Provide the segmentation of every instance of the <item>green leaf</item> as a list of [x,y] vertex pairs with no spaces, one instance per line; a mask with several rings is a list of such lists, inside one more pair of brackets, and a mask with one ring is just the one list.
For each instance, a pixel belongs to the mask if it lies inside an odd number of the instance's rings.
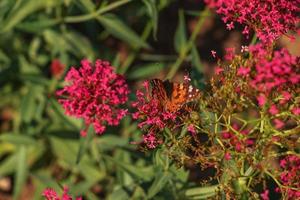
[[185,194],[190,198],[203,199],[208,199],[206,198],[211,197],[215,195],[218,189],[219,185],[212,185],[214,186],[203,187],[199,187],[195,188],[187,189]]
[[158,73],[165,68],[165,64],[163,63],[151,63],[149,64],[143,65],[135,67],[134,68],[136,69],[131,72],[128,73],[128,78],[133,79],[141,79],[146,78],[150,76],[154,75]]
[[[0,61],[1,61],[6,64],[9,64],[11,60],[10,59],[5,52],[0,49]],[[0,66],[1,68],[1,64]]]
[[13,199],[18,199],[18,198],[23,187],[26,181],[27,177],[27,172],[26,155],[27,149],[25,146],[21,146],[18,152],[16,167],[16,175],[15,179],[14,190]]
[[154,158],[153,160],[155,165],[160,167],[164,169],[168,169],[170,164],[169,158],[167,154],[167,152],[166,152],[162,149],[157,149],[154,154]]
[[1,161],[0,168],[0,177],[2,177],[10,174],[15,171],[16,167],[16,164],[18,160],[18,156],[17,154],[13,154],[9,156],[8,157]]
[[116,166],[121,168],[134,177],[142,180],[149,181],[153,178],[154,174],[153,167],[136,167],[129,163],[120,162],[120,161],[115,159],[108,156],[104,156],[105,158],[106,159],[114,163]]
[[199,71],[197,72],[202,72],[203,74],[203,66],[201,62],[199,54],[196,46],[195,45],[194,43],[191,51],[191,53],[192,61],[191,59],[193,66]]
[[91,12],[92,11],[95,9],[95,5],[94,5],[93,1],[89,0],[76,0],[79,1],[81,5],[78,7],[80,8],[84,7],[85,8],[89,11]]
[[78,142],[75,140],[59,138],[60,137],[52,137],[50,138],[51,146],[52,150],[56,157],[57,157],[71,165],[74,165],[76,161],[76,158],[78,150]]
[[24,135],[18,134],[8,133],[4,133],[6,134],[1,134],[0,137],[0,141],[5,142],[11,143],[15,145],[35,145],[37,144],[36,139],[35,141],[32,137]]
[[94,130],[93,130],[92,126],[90,126],[87,132],[87,136],[85,137],[81,137],[80,140],[79,149],[76,159],[76,163],[77,165],[80,161],[82,157],[86,152],[88,148],[89,147],[94,134]]
[[10,30],[15,26],[22,21],[27,17],[38,10],[45,8],[49,8],[54,6],[61,1],[55,0],[47,0],[43,1],[29,0],[24,0],[22,1],[21,2],[22,6],[19,6],[16,10],[12,10],[5,22],[1,30],[1,32],[6,32]]
[[144,47],[145,48],[149,48],[149,45],[138,36],[135,32],[119,19],[116,15],[110,14],[105,14],[105,15],[97,17],[98,21],[102,24],[109,33],[127,43],[133,47],[136,48]]
[[108,199],[111,200],[119,200],[130,199],[129,196],[125,190],[120,186],[116,186],[112,192]]
[[112,135],[110,135],[109,133],[97,138],[95,138],[96,143],[99,148],[100,149],[104,151],[105,150],[112,150],[116,148],[117,147],[123,147],[128,146],[129,143],[127,139],[123,138],[121,141],[120,138],[118,136]]
[[151,18],[152,25],[153,29],[153,36],[156,40],[157,29],[158,23],[158,11],[157,4],[156,0],[143,0],[143,2],[146,6],[147,8],[148,14]]
[[81,195],[85,195],[90,189],[91,188],[92,188],[95,183],[95,180],[87,180],[89,181],[85,181],[77,183],[74,186],[70,187],[70,193],[76,195],[76,196]]
[[185,20],[184,13],[181,9],[179,12],[179,18],[177,28],[175,33],[174,42],[175,49],[178,53],[182,51],[182,49],[186,46],[187,40],[186,31]]
[[95,58],[94,51],[90,42],[87,38],[83,36],[78,33],[74,32],[69,32],[63,36],[65,37],[65,38],[68,43],[72,46],[71,51],[72,51],[74,55],[76,55],[81,58],[81,57],[85,57],[90,60],[92,60]]
[[28,22],[24,22],[17,25],[16,28],[22,31],[28,32],[30,33],[34,33],[36,34],[41,32],[45,29],[49,28],[58,24],[60,22],[56,19],[50,19],[46,18],[44,19],[40,19],[36,21]]
[[[51,30],[53,29],[48,29],[43,32],[44,41],[45,40],[49,47],[50,49],[51,47],[51,53],[55,55],[56,54],[63,53],[61,52],[69,51],[69,52],[73,50],[72,54],[75,51],[70,44],[63,35],[58,32]],[[77,54],[78,53],[74,54],[77,55]]]
[[32,119],[34,117],[35,111],[34,113],[35,105],[35,87],[33,86],[29,86],[27,89],[27,93],[25,95],[22,99],[20,113],[21,111],[21,120],[27,123],[29,123]]
[[168,172],[159,172],[161,173],[156,173],[155,179],[154,180],[148,191],[147,197],[150,199],[156,195],[157,193],[161,191],[169,180],[170,180],[171,176]]
[[81,125],[79,120],[71,118],[71,117],[66,116],[62,107],[61,106],[55,99],[51,98],[50,99],[50,103],[51,107],[53,110],[64,123],[68,125],[72,128],[79,131],[81,129]]

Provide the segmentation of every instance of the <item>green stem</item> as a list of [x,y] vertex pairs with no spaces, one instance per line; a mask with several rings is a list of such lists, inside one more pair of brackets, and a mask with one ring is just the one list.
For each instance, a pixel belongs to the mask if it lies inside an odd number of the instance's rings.
[[100,8],[96,11],[85,15],[75,16],[69,16],[64,19],[64,22],[69,23],[77,23],[93,19],[104,13],[114,9],[118,7],[128,3],[133,0],[121,0],[110,4],[109,5],[104,7],[105,8]]
[[[133,62],[135,59],[140,48],[135,49],[133,52],[131,52],[127,58],[123,63],[118,72],[118,73],[123,74],[127,71],[129,67]],[[149,36],[151,32],[152,23],[150,22],[148,22],[145,27],[144,29],[141,37],[143,41],[147,41],[146,40]]]
[[171,79],[176,73],[178,70],[180,66],[187,56],[187,55],[191,50],[198,35],[205,20],[209,13],[209,9],[207,8],[203,11],[201,11],[199,20],[198,21],[196,25],[194,30],[193,30],[192,34],[187,43],[182,49],[177,60],[176,61],[171,67],[170,71],[169,72],[167,75],[167,79]]
[[257,39],[257,38],[256,34],[254,34],[250,43],[250,45],[254,45],[256,43]]

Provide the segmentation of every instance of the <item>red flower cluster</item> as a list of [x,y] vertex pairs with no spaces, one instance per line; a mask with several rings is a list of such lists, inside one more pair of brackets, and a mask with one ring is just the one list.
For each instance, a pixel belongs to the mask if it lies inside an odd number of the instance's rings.
[[58,59],[53,59],[55,60],[52,60],[50,69],[52,76],[56,78],[60,78],[64,71],[65,67],[65,65],[61,63],[62,62]]
[[271,42],[275,40],[283,34],[286,34],[289,30],[296,31],[296,26],[299,21],[300,0],[233,0],[205,0],[209,7],[217,9],[217,13],[223,15],[222,20],[226,23],[226,27],[230,30],[234,28],[234,23],[238,23],[244,25],[243,35],[249,36],[249,28],[254,29],[257,34],[258,38],[264,42]]
[[232,128],[236,131],[242,134],[243,136],[243,138],[239,138],[234,132],[235,131],[228,131],[222,132],[221,136],[223,140],[227,142],[228,145],[234,147],[235,151],[237,152],[241,152],[245,151],[245,149],[250,147],[251,148],[255,144],[255,140],[251,138],[248,138],[247,136],[249,132],[249,130],[245,129],[244,130],[240,130],[239,126],[237,124],[233,124]]
[[[299,199],[300,197],[300,157],[294,155],[290,155],[284,158],[285,159],[280,160],[280,165],[283,170],[283,171],[280,175],[280,179],[283,185],[288,187],[299,188],[297,189],[285,188],[281,188],[281,192],[286,192],[288,196],[288,199]],[[279,188],[278,191],[280,191]]]
[[300,81],[300,59],[295,56],[291,55],[286,49],[282,49],[278,51],[274,51],[274,54],[271,60],[268,57],[268,52],[260,45],[256,45],[254,46],[250,46],[249,50],[253,55],[256,61],[255,68],[255,75],[252,80],[250,84],[259,91],[268,94],[271,90],[275,90],[278,92],[282,91],[291,85],[297,85]]
[[[72,198],[68,193],[68,188],[66,187],[64,187],[62,197],[61,195],[61,199],[58,195],[53,189],[49,188],[45,189],[42,194],[42,196],[44,196],[46,200],[72,200]],[[76,200],[82,200],[82,197],[77,197]]]
[[138,100],[132,103],[132,107],[137,109],[137,111],[133,114],[133,118],[141,120],[142,121],[138,124],[139,128],[145,128],[149,131],[148,132],[147,134],[143,136],[144,142],[147,146],[149,148],[155,148],[159,143],[159,142],[156,135],[157,131],[161,130],[167,126],[167,122],[170,120],[174,121],[176,117],[176,115],[175,114],[164,110],[161,105],[158,99],[153,98],[150,94],[150,90],[149,83],[147,80],[146,82],[144,82],[145,91],[143,92],[139,90],[136,93],[137,99]]
[[[127,85],[123,76],[114,73],[113,68],[109,62],[98,60],[95,62],[95,66],[91,66],[91,64],[88,60],[84,60],[81,62],[82,66],[78,70],[72,67],[66,76],[65,81],[71,83],[56,93],[61,96],[66,96],[66,98],[59,99],[59,101],[63,106],[66,111],[66,114],[84,119],[87,127],[92,124],[94,127],[96,132],[100,134],[104,132],[106,124],[111,125],[118,125],[120,120],[127,114],[127,109],[120,109],[118,105],[123,104],[127,101],[129,90]],[[87,134],[85,129],[81,133],[83,136]]]

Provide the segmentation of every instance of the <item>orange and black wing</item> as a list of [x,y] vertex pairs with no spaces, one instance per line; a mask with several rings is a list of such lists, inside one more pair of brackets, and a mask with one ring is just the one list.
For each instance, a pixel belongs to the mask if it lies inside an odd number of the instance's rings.
[[168,111],[173,112],[175,112],[182,108],[183,105],[189,102],[191,102],[197,100],[200,96],[200,91],[187,83],[174,83],[167,80],[163,81],[159,79],[153,79],[152,81],[151,79],[152,91],[152,96],[160,101],[163,108]]

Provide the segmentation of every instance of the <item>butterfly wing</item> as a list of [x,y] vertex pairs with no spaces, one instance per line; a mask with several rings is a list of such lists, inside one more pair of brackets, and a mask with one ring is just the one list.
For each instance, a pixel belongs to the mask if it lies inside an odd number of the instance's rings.
[[195,88],[191,85],[187,83],[173,83],[173,89],[170,102],[167,102],[166,108],[172,112],[175,112],[182,108],[183,106],[184,105],[188,103],[196,100],[200,97],[200,93],[199,89]]
[[174,83],[167,80],[163,81],[159,79],[153,79],[152,81],[151,79],[152,91],[152,97],[158,99],[161,103],[162,107],[166,110],[171,112],[175,112],[182,108],[183,105],[189,102],[194,101],[200,97],[200,91],[187,83]]

